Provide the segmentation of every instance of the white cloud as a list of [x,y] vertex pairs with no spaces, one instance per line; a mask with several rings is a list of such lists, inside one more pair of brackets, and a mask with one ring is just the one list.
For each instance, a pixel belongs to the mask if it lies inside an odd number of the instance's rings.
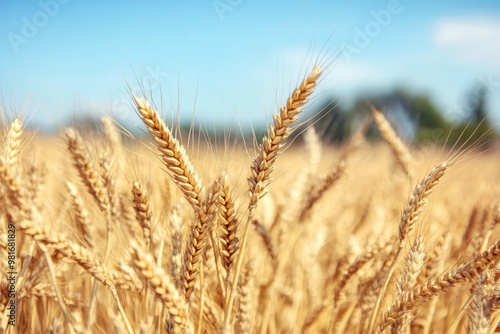
[[437,46],[448,49],[457,55],[460,60],[472,63],[481,64],[490,67],[500,67],[500,18],[482,17],[476,17],[474,18],[444,18],[438,21],[434,28],[434,41]]

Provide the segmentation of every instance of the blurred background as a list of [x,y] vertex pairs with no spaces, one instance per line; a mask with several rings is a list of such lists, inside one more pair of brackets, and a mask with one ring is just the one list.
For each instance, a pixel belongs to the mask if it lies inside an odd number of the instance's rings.
[[152,97],[166,119],[191,124],[192,118],[208,131],[233,128],[238,132],[263,128],[271,115],[317,58],[333,60],[307,114],[327,115],[316,124],[329,141],[341,140],[349,135],[366,110],[366,101],[370,101],[382,110],[395,125],[401,136],[409,142],[445,141],[451,129],[480,129],[479,133],[498,128],[500,121],[500,2],[482,0],[299,1],[216,0],[162,1],[101,1],[53,0],[14,1],[0,0],[0,93],[4,119],[18,112],[29,118],[29,126],[50,133],[75,120],[90,122],[106,113],[131,130],[141,125],[131,103],[131,92]]

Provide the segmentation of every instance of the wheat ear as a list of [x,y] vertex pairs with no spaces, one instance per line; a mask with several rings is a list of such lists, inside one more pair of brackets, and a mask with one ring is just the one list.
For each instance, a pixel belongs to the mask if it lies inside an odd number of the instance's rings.
[[8,168],[15,168],[18,162],[20,150],[21,142],[21,137],[23,130],[22,125],[22,121],[17,117],[11,124],[10,128],[7,134],[5,143],[4,144],[4,155],[7,160],[7,164]]
[[32,202],[38,209],[39,211],[43,211],[45,208],[42,202],[42,197],[41,195],[43,192],[48,171],[45,164],[40,164],[30,163],[26,170],[26,192],[28,197]]
[[252,293],[254,281],[254,270],[252,262],[248,262],[245,267],[242,274],[240,282],[238,286],[239,294],[239,298],[238,309],[236,317],[235,333],[250,333],[253,327],[253,323],[254,315],[253,317],[254,307],[253,302]]
[[419,285],[410,291],[405,292],[389,309],[383,316],[383,320],[379,327],[378,333],[381,332],[387,327],[420,305],[429,300],[432,296],[437,295],[447,289],[461,283],[468,282],[473,282],[485,272],[493,268],[498,262],[500,258],[500,241],[498,241],[486,251],[455,269],[446,272],[434,279],[428,281],[423,284]]
[[395,248],[391,255],[393,259],[383,285],[371,314],[369,328],[368,332],[372,332],[380,305],[382,299],[390,279],[394,271],[395,265],[400,254],[405,244],[407,235],[412,231],[417,221],[427,202],[430,195],[448,169],[450,165],[445,161],[433,168],[415,188],[402,214],[399,226],[399,240],[397,248]]
[[163,270],[161,267],[156,266],[154,260],[150,254],[144,252],[144,250],[140,247],[136,241],[132,240],[130,244],[132,252],[132,264],[139,276],[140,276],[146,280],[148,285],[153,291],[156,297],[163,302],[170,316],[177,325],[179,330],[189,333],[193,332],[191,323],[188,317],[188,305],[186,301],[181,295],[168,275]]
[[68,150],[72,157],[76,168],[83,182],[103,213],[108,214],[109,201],[107,193],[100,176],[92,161],[81,136],[75,129],[69,128],[64,132]]
[[[424,249],[423,237],[419,235],[415,240],[405,261],[405,265],[402,273],[397,282],[396,288],[396,301],[405,291],[409,291],[417,284],[417,279],[423,267],[426,255]],[[406,316],[395,322],[392,326],[391,332],[396,333],[405,333],[410,320],[408,314]]]
[[78,230],[81,232],[83,239],[88,247],[92,250],[95,246],[93,238],[94,232],[94,227],[91,223],[89,217],[88,211],[85,209],[83,201],[78,192],[76,187],[72,183],[66,182],[68,188],[70,196],[71,196],[72,204],[75,214],[77,225]]
[[158,111],[151,108],[146,100],[136,96],[135,102],[142,121],[147,127],[149,132],[155,141],[162,160],[174,181],[194,208],[200,207],[204,200],[202,194],[202,183],[201,179],[196,172],[193,165],[188,156],[183,145],[174,137],[171,131],[160,117]]
[[[110,152],[107,147],[101,152],[99,157],[100,175],[106,193],[108,198],[109,208],[108,207],[110,219],[118,220],[120,212],[120,200],[116,183],[116,174],[113,170]],[[108,226],[109,229],[109,223]]]
[[[82,181],[87,188],[87,190],[95,200],[100,210],[105,216],[107,229],[106,236],[104,262],[106,262],[109,255],[110,248],[111,226],[111,217],[115,212],[114,208],[115,204],[109,201],[117,197],[111,194],[110,191],[115,191],[111,188],[112,182],[112,178],[105,168],[103,172],[106,178],[104,180],[92,161],[82,138],[80,134],[75,129],[69,128],[64,133],[67,145],[67,148],[73,159],[74,165],[77,170]],[[97,291],[98,285],[96,280],[93,285],[89,307],[87,321],[87,328],[89,328],[95,311],[95,304],[97,297]]]
[[263,138],[258,154],[252,159],[251,172],[251,177],[247,179],[249,184],[250,200],[249,207],[251,208],[257,205],[258,200],[267,193],[267,188],[271,181],[271,175],[275,161],[282,149],[284,140],[292,133],[295,128],[291,126],[298,118],[298,114],[302,113],[302,107],[307,103],[310,96],[314,91],[317,85],[317,82],[322,73],[321,68],[317,65],[310,73],[306,79],[302,81],[299,87],[295,89],[291,96],[287,100],[286,106],[281,106],[279,114],[273,115],[274,125],[268,128],[267,136]]
[[220,251],[221,255],[222,263],[227,273],[227,278],[229,278],[230,270],[234,262],[238,248],[238,244],[239,240],[237,236],[237,229],[239,222],[235,209],[234,201],[231,195],[231,192],[227,183],[227,175],[220,179],[222,184],[219,199],[219,214],[220,218],[219,223],[221,234],[219,240],[222,246]]
[[469,333],[474,334],[488,334],[490,329],[491,316],[493,312],[492,307],[491,295],[493,290],[492,284],[492,278],[487,271],[477,280],[472,297],[472,303],[469,318]]
[[293,132],[294,128],[292,125],[298,118],[298,114],[302,113],[302,107],[307,103],[309,98],[316,88],[319,79],[322,73],[321,66],[316,66],[294,91],[287,101],[286,106],[281,106],[279,114],[273,115],[274,124],[268,130],[267,136],[264,137],[260,146],[258,154],[252,159],[251,168],[251,177],[248,178],[249,190],[249,211],[242,238],[241,247],[236,265],[235,272],[232,284],[227,287],[231,290],[226,293],[227,299],[227,303],[225,306],[224,323],[224,327],[229,327],[232,309],[239,276],[241,269],[249,230],[259,199],[266,194],[267,188],[271,181],[271,175],[276,159],[282,148],[284,140]]
[[28,195],[24,187],[21,186],[22,183],[19,179],[17,168],[21,143],[22,127],[22,123],[19,119],[15,119],[12,123],[6,136],[3,149],[4,149],[4,154],[0,158],[0,181],[2,181],[8,190],[8,198],[10,202],[19,208],[23,214],[27,214],[32,210],[27,203]]
[[143,231],[143,236],[145,240],[146,244],[146,249],[148,249],[151,242],[151,226],[152,218],[153,214],[150,208],[149,196],[146,190],[142,188],[141,182],[135,181],[131,190],[132,196],[132,200],[134,205],[134,209],[136,214],[136,218],[140,225]]
[[382,113],[372,106],[370,104],[370,110],[373,116],[379,130],[383,138],[389,145],[398,163],[402,169],[407,175],[411,176],[412,166],[412,158],[410,152],[406,146],[397,134],[393,128],[390,123]]
[[334,307],[336,306],[346,288],[347,284],[350,280],[363,266],[382,252],[395,242],[395,238],[394,237],[384,242],[379,242],[375,244],[370,247],[361,255],[356,258],[352,264],[350,264],[337,285],[335,294],[334,299]]
[[443,162],[435,167],[417,186],[411,196],[406,207],[403,212],[399,226],[399,231],[400,243],[405,240],[406,236],[413,228],[428,201],[428,198],[438,184],[443,175],[445,174],[449,167],[448,162]]
[[106,140],[113,156],[113,160],[118,164],[118,169],[122,171],[125,167],[125,162],[122,147],[122,142],[121,135],[114,123],[114,121],[109,117],[107,116],[100,119],[103,126],[104,131]]
[[310,181],[312,176],[316,175],[319,166],[321,161],[322,155],[322,148],[321,141],[316,131],[312,125],[307,130],[304,135],[304,140],[307,150],[309,154],[308,167],[306,172]]
[[482,240],[482,244],[480,250],[480,251],[484,251],[487,247],[487,245],[490,239],[494,229],[500,222],[500,203],[497,202],[492,208],[491,215],[490,220],[491,218],[490,224],[489,226],[485,226],[486,228],[486,232],[483,237]]
[[300,213],[299,220],[301,222],[308,218],[311,211],[314,206],[325,193],[334,186],[337,182],[344,174],[346,167],[346,162],[343,160],[341,160],[334,169],[330,171],[325,175],[318,180],[316,184],[309,189],[307,197],[302,209]]
[[171,242],[170,274],[173,279],[175,284],[178,289],[182,289],[182,270],[184,265],[183,250],[184,235],[183,231],[184,231],[183,219],[181,215],[181,205],[176,205],[171,212],[169,220],[169,234]]
[[94,256],[91,252],[84,248],[71,242],[67,241],[60,237],[51,233],[45,228],[34,226],[31,222],[24,220],[18,224],[19,229],[23,231],[25,234],[30,236],[37,242],[52,249],[66,258],[75,262],[98,281],[108,288],[116,302],[120,313],[127,326],[128,331],[130,334],[134,332],[127,318],[123,309],[117,293],[116,288],[104,264],[96,258]]
[[183,281],[184,285],[184,290],[186,298],[189,298],[194,289],[203,255],[204,255],[207,241],[211,232],[212,227],[216,217],[217,207],[220,191],[220,180],[218,177],[213,183],[211,189],[209,189],[205,202],[202,205],[200,209],[191,232],[190,239],[185,251],[185,264]]

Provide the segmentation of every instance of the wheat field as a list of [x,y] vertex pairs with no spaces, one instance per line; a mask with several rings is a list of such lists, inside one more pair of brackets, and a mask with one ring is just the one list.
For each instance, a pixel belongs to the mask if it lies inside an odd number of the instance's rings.
[[[102,132],[90,132],[76,127],[64,129],[58,137],[47,137],[26,131],[21,118],[14,118],[2,134],[0,162],[0,260],[1,266],[0,333],[444,333],[494,333],[499,323],[500,293],[496,284],[500,245],[500,206],[497,189],[500,179],[496,151],[480,151],[480,144],[467,149],[432,146],[407,147],[381,112],[373,108],[355,135],[340,146],[324,145],[311,126],[294,145],[288,145],[302,111],[312,97],[324,70],[316,65],[280,107],[265,135],[256,145],[213,144],[184,139],[143,96],[134,96],[137,115],[147,136],[136,138],[125,136],[110,118],[102,118]],[[372,142],[365,140],[365,129],[375,122],[384,141]]]

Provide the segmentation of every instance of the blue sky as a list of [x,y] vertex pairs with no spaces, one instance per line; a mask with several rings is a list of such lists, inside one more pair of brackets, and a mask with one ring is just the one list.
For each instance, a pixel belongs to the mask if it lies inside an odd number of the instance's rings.
[[50,0],[16,1],[0,0],[0,90],[3,108],[24,113],[35,127],[47,128],[76,114],[106,112],[122,122],[136,124],[140,123],[131,107],[127,86],[137,92],[145,84],[151,86],[156,101],[168,119],[180,111],[182,120],[189,120],[194,113],[204,124],[220,123],[261,124],[297,81],[303,67],[327,45],[326,55],[334,55],[337,50],[344,50],[319,88],[320,97],[337,96],[341,103],[349,104],[358,94],[369,91],[380,92],[401,85],[430,95],[442,110],[455,119],[460,118],[464,106],[475,102],[474,84],[481,80],[489,85],[489,107],[496,122],[500,122],[500,1],[423,0],[359,1],[274,1],[242,0],[136,1]]

